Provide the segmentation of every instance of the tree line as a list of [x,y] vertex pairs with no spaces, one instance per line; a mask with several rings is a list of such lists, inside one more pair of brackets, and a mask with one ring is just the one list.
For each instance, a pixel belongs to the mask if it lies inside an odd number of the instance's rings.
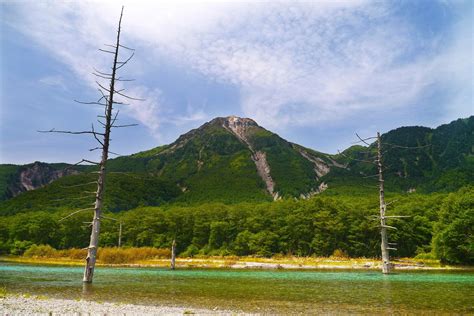
[[[278,254],[301,256],[330,256],[336,251],[352,257],[378,257],[380,246],[378,222],[373,217],[378,211],[377,197],[349,196],[326,196],[322,195],[306,200],[291,199],[265,203],[242,203],[230,205],[219,203],[211,203],[192,206],[180,206],[144,207],[107,215],[121,220],[123,224],[122,243],[123,247],[144,247],[169,248],[174,238],[177,244],[177,251],[180,256],[211,255],[247,255],[267,257]],[[466,187],[456,192],[448,194],[440,193],[427,195],[419,194],[391,194],[387,201],[396,201],[388,207],[388,214],[409,215],[409,218],[393,219],[391,223],[398,230],[390,230],[390,240],[397,243],[397,250],[391,254],[398,257],[412,257],[439,258],[444,262],[458,264],[474,264],[474,187]],[[84,213],[59,221],[72,210],[64,210],[53,212],[37,211],[5,217],[0,221],[0,252],[20,255],[34,244],[46,244],[58,249],[81,248],[86,247],[89,236],[89,228],[85,222],[90,221],[90,214]],[[118,222],[104,218],[99,246],[116,246],[118,241]]]

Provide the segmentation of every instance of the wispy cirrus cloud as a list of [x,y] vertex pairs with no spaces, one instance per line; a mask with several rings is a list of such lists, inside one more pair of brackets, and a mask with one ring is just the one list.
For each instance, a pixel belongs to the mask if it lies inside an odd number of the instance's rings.
[[39,79],[38,81],[41,85],[42,84],[49,86],[58,87],[66,91],[67,87],[64,80],[64,78],[60,75],[49,75],[51,76],[46,76]]
[[407,18],[396,14],[396,8],[392,8],[390,3],[366,3],[362,2],[325,7],[313,6],[304,3],[267,5],[261,10],[256,10],[237,21],[224,32],[205,34],[193,49],[186,48],[182,53],[191,66],[218,80],[227,81],[240,87],[242,95],[242,108],[247,115],[255,118],[267,126],[275,128],[287,125],[309,125],[317,122],[343,119],[347,116],[381,107],[388,111],[411,106],[420,101],[432,85],[463,86],[464,80],[472,76],[472,49],[466,46],[459,50],[445,49],[446,41],[458,41],[473,45],[466,37],[469,33],[469,28],[447,39],[445,34],[427,37]]
[[[140,75],[155,67],[154,62],[159,58],[204,75],[210,80],[235,86],[240,90],[242,112],[271,128],[290,126],[306,126],[320,122],[341,120],[348,116],[382,107],[388,111],[414,106],[437,86],[449,91],[448,102],[472,98],[472,23],[468,14],[463,19],[464,27],[453,27],[445,32],[426,32],[395,3],[365,1],[278,2],[238,2],[220,3],[166,2],[150,3],[125,1],[124,41],[140,49],[140,57],[129,68],[131,76]],[[113,2],[78,2],[72,3],[40,2],[18,7],[9,22],[32,38],[73,70],[79,78],[93,85],[94,79],[85,65],[109,66],[109,60],[95,51],[99,44],[109,42],[116,28],[116,16],[108,13],[121,9]],[[136,103],[126,110],[129,115],[146,125],[154,135],[158,134],[162,122],[179,122],[205,120],[209,115],[202,113],[176,113],[162,110],[167,90],[145,84],[133,86],[131,91],[148,101]],[[450,11],[451,4],[435,3]],[[470,110],[463,107],[457,114]]]
[[127,114],[145,125],[150,131],[153,136],[158,139],[160,138],[159,128],[160,128],[161,107],[163,103],[162,91],[158,89],[152,89],[142,86],[136,86],[127,90],[126,93],[134,97],[138,96],[140,98],[144,98],[138,102],[130,102],[128,106],[123,106],[123,111]]

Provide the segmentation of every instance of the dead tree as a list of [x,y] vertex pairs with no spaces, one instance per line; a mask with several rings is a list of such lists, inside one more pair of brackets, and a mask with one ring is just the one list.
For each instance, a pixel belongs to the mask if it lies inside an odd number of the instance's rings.
[[171,270],[175,270],[176,253],[176,241],[177,240],[173,239],[171,247]]
[[102,215],[103,220],[104,219],[107,219],[115,221],[119,223],[118,241],[119,242],[117,244],[119,249],[121,246],[122,233],[122,229],[123,223],[121,219],[120,220],[112,217]]
[[122,233],[122,220],[120,220],[119,223],[119,232],[118,241],[118,245],[119,249],[121,247]]
[[[43,132],[73,134],[87,134],[92,135],[99,145],[89,151],[102,150],[100,162],[96,162],[84,159],[75,165],[86,163],[92,164],[98,166],[98,173],[97,188],[94,193],[95,197],[94,207],[84,209],[70,213],[67,218],[81,211],[90,210],[94,211],[93,219],[90,225],[92,226],[90,239],[83,278],[83,282],[91,283],[93,279],[98,247],[101,222],[102,215],[103,201],[106,179],[106,167],[109,155],[112,154],[118,155],[109,150],[111,129],[125,127],[134,126],[137,124],[120,125],[116,124],[119,109],[114,112],[114,105],[124,105],[127,103],[117,101],[115,97],[121,97],[132,100],[143,100],[131,97],[123,93],[124,89],[117,89],[117,83],[123,81],[131,81],[134,79],[125,79],[118,76],[118,70],[124,66],[131,60],[134,55],[134,49],[125,46],[120,43],[121,25],[123,14],[123,6],[120,15],[115,45],[104,44],[107,48],[98,50],[113,56],[113,60],[111,72],[95,70],[92,74],[100,80],[107,80],[108,86],[96,81],[101,96],[96,102],[87,102],[75,101],[84,104],[98,105],[104,107],[104,115],[98,115],[98,121],[103,128],[103,132],[96,131],[92,123],[91,130],[74,132],[75,131],[61,131],[53,129]],[[128,58],[123,61],[119,60],[119,54],[121,48],[131,52]],[[121,236],[119,236],[119,247],[121,242]]]
[[388,233],[387,229],[397,229],[396,227],[387,225],[387,219],[408,217],[410,216],[390,215],[386,215],[387,204],[385,201],[385,188],[383,175],[385,168],[383,162],[383,157],[387,150],[384,150],[383,147],[413,149],[419,149],[427,146],[409,147],[382,142],[380,133],[378,131],[376,136],[362,139],[357,133],[356,135],[359,141],[355,143],[363,143],[369,146],[369,149],[372,145],[367,141],[375,139],[376,143],[376,151],[375,156],[371,156],[372,152],[368,152],[369,158],[362,160],[347,156],[341,153],[345,157],[355,161],[372,164],[376,166],[377,173],[373,175],[367,176],[364,178],[371,178],[376,176],[378,180],[379,200],[379,215],[373,217],[380,222],[381,244],[382,268],[382,273],[387,274],[391,273],[393,266],[390,261],[389,250],[397,250],[394,246],[397,244],[388,242]]
[[382,264],[382,272],[386,274],[390,273],[392,269],[392,266],[390,262],[389,249],[397,250],[388,246],[388,239],[387,228],[397,229],[395,227],[386,225],[386,208],[385,197],[384,184],[383,171],[384,169],[382,159],[382,146],[380,134],[378,131],[376,137],[370,137],[363,139],[356,134],[360,141],[358,142],[362,142],[369,146],[371,145],[367,141],[371,139],[376,139],[376,156],[365,160],[355,159],[351,157],[348,157],[349,159],[361,162],[368,163],[375,165],[377,169],[377,173],[378,174],[374,175],[378,177],[379,200],[379,215],[376,219],[380,220],[381,246]]
[[386,224],[386,208],[384,188],[383,170],[382,159],[382,150],[380,134],[381,133],[377,132],[377,160],[376,158],[378,172],[379,190],[379,200],[380,218],[381,240],[382,267],[382,273],[386,274],[391,272],[391,267],[389,253],[388,240],[387,232],[387,228],[390,228]]

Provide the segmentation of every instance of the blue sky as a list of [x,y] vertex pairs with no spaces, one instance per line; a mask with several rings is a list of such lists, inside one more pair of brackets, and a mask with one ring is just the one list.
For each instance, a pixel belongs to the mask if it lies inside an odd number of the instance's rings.
[[[129,94],[147,99],[121,108],[121,123],[139,123],[138,127],[114,130],[111,151],[129,154],[172,142],[180,135],[218,116],[236,115],[253,118],[261,125],[289,140],[320,151],[334,153],[351,145],[355,132],[367,136],[401,126],[414,125],[434,126],[474,114],[473,95],[473,30],[474,6],[472,1],[350,1],[278,2],[248,2],[124,1],[123,43],[136,49],[135,59],[123,69],[123,76],[137,79],[125,85]],[[95,159],[98,154],[87,150],[96,144],[86,136],[39,134],[36,130],[52,129],[87,130],[100,110],[94,106],[77,104],[74,99],[89,101],[98,98],[92,74],[93,67],[106,70],[111,64],[110,55],[97,51],[103,43],[113,43],[121,6],[118,1],[18,1],[0,1],[0,94],[0,163],[59,162],[75,162],[83,158]]]

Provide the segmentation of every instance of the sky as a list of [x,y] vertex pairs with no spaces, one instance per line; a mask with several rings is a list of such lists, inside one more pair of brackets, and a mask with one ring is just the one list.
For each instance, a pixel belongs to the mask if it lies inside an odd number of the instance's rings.
[[[99,152],[88,150],[97,146],[88,135],[67,135],[36,132],[40,130],[88,130],[101,110],[98,106],[79,104],[73,100],[94,101],[100,97],[93,74],[94,68],[106,72],[112,65],[111,55],[97,50],[114,43],[121,6],[125,6],[122,27],[121,43],[136,50],[133,59],[120,70],[120,76],[136,80],[121,83],[127,94],[146,100],[120,106],[119,123],[139,126],[113,130],[111,151],[126,155],[171,143],[182,134],[216,117],[232,115],[252,118],[260,125],[288,140],[322,152],[335,153],[348,147],[356,140],[355,134],[370,136],[402,126],[419,125],[433,127],[474,114],[473,90],[474,86],[473,53],[474,21],[474,1],[437,1],[433,0],[401,1],[226,1],[56,1],[36,0],[0,1],[0,163],[24,164],[37,161],[74,163],[82,159],[97,159]],[[126,59],[130,52],[123,48],[119,58]]]

